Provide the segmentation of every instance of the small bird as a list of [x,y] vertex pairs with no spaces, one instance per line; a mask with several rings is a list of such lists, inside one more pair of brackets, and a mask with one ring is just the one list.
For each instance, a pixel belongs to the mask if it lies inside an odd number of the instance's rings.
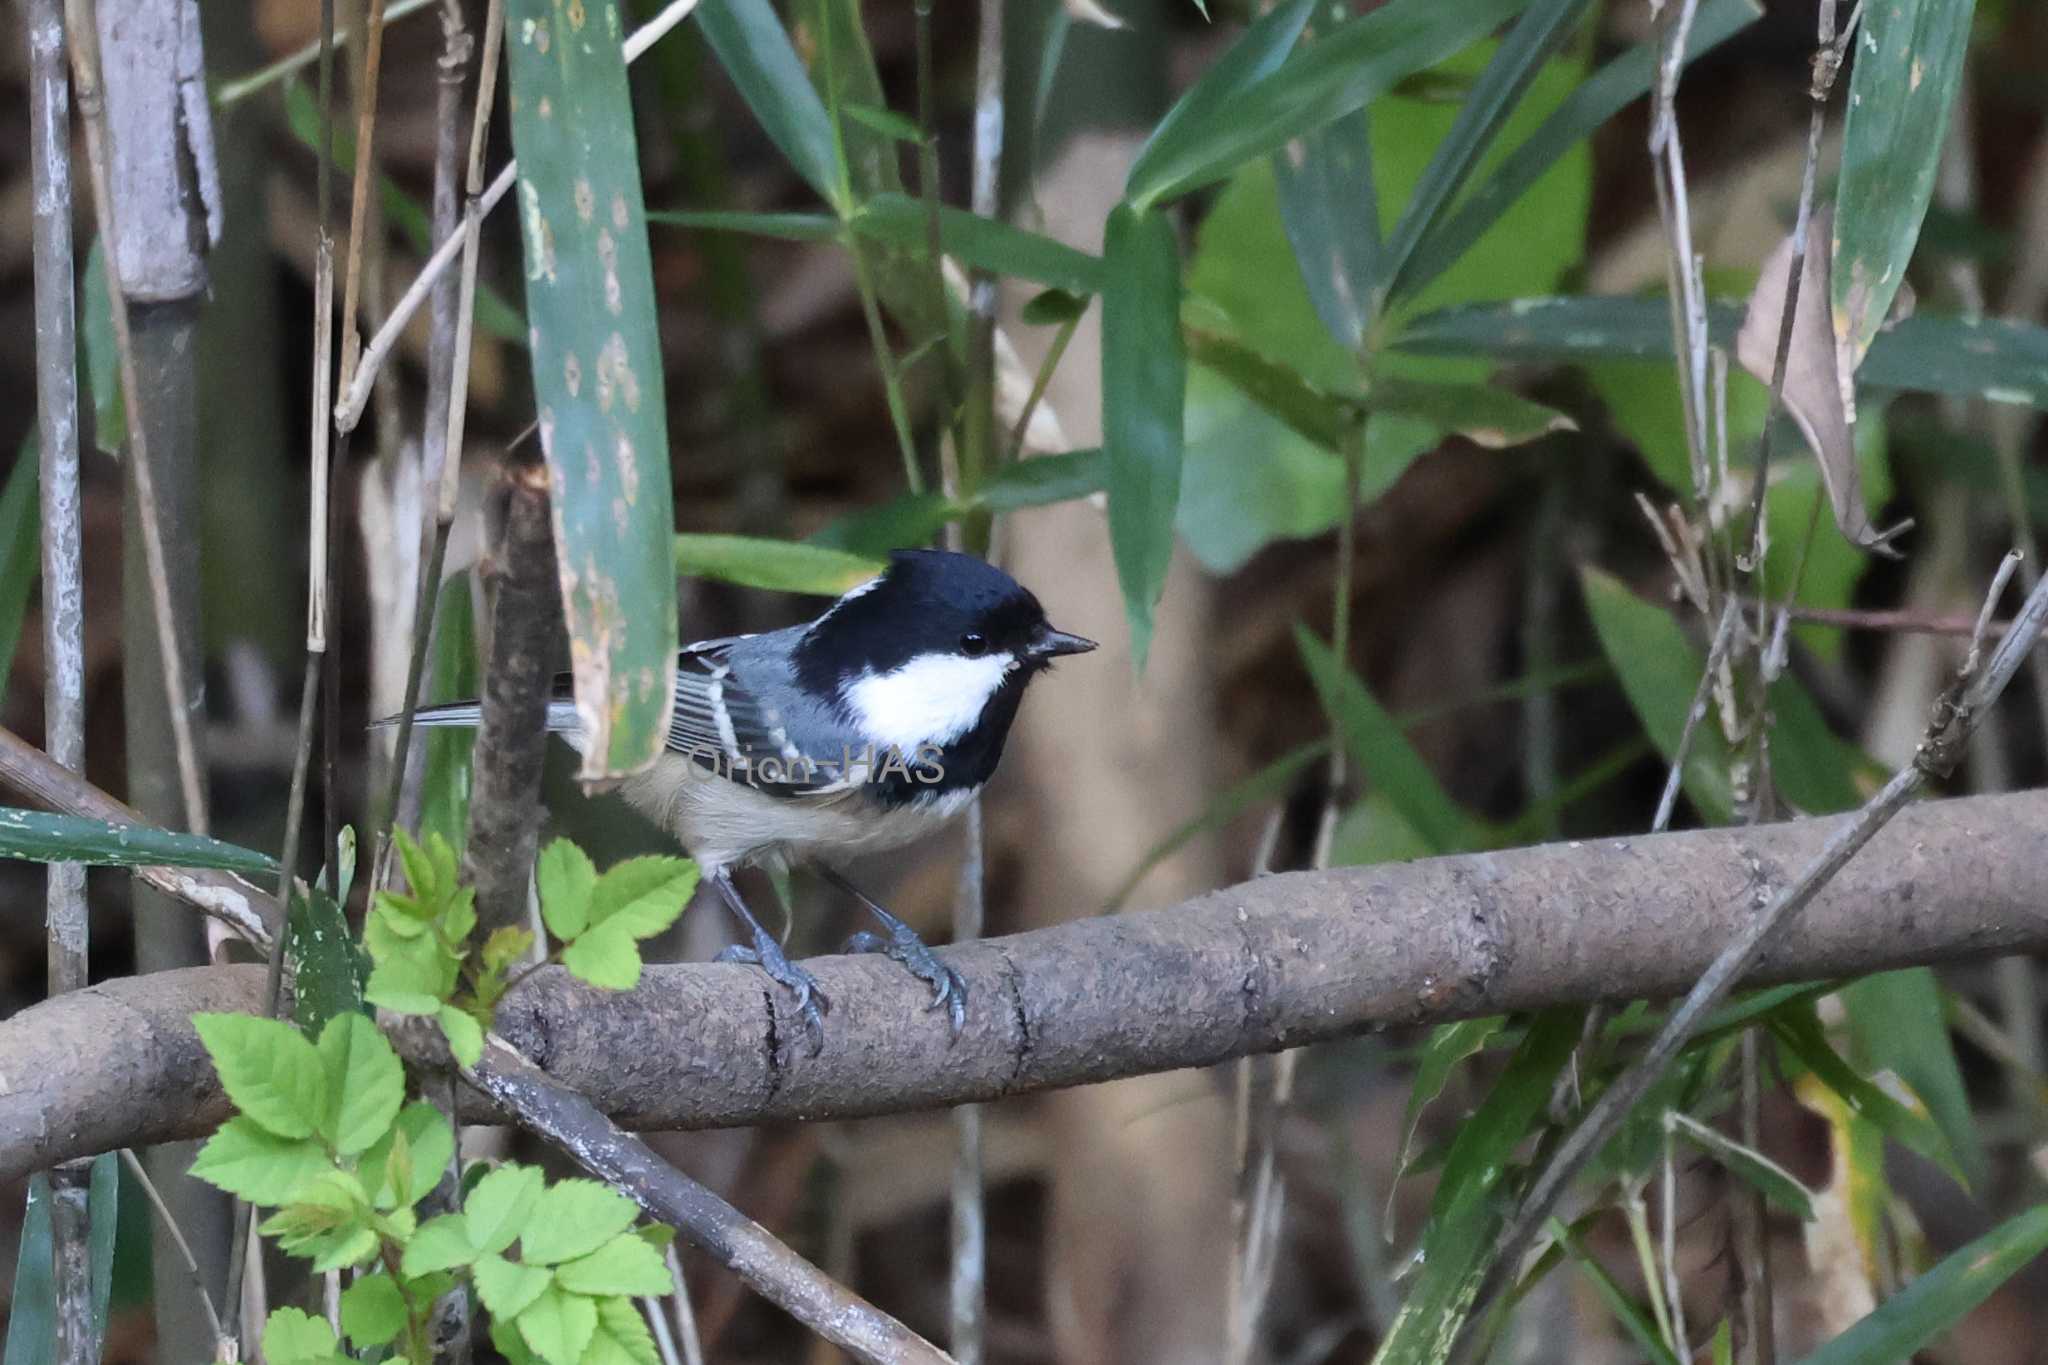
[[[816,1051],[830,1001],[750,911],[731,878],[738,867],[808,865],[867,908],[884,932],[855,934],[847,949],[883,952],[933,988],[932,1008],[946,1007],[955,1033],[964,1025],[966,984],[902,921],[850,883],[834,864],[845,857],[900,848],[935,830],[961,812],[994,773],[1026,686],[1056,658],[1094,650],[1096,643],[1052,628],[1035,596],[1007,575],[976,557],[944,551],[910,550],[893,552],[885,573],[850,590],[808,625],[686,644],[678,653],[675,709],[665,752],[649,770],[624,782],[621,793],[677,839],[751,937],[751,947],[729,947],[719,958],[754,963],[794,995]],[[548,726],[581,750],[582,737],[567,675],[560,675],[548,711]],[[429,726],[474,726],[481,714],[474,701],[423,707],[415,723]]]

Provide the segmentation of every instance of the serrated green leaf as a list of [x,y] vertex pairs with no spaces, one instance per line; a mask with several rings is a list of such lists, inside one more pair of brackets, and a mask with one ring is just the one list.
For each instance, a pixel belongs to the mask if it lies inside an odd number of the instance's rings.
[[118,824],[84,817],[0,806],[0,857],[42,862],[66,862],[105,866],[173,866],[213,868],[252,874],[275,874],[278,865],[268,855],[206,837],[135,825]]
[[455,1156],[454,1133],[447,1120],[428,1102],[416,1101],[403,1107],[383,1138],[364,1151],[356,1164],[359,1174],[379,1207],[387,1206],[382,1194],[393,1173],[387,1168],[395,1141],[402,1134],[407,1147],[410,1178],[404,1185],[391,1191],[394,1203],[409,1208],[430,1193]]
[[397,1283],[386,1273],[359,1277],[341,1293],[340,1314],[343,1330],[358,1349],[384,1345],[394,1340],[406,1326],[407,1314],[403,1296]]
[[573,940],[589,924],[590,898],[597,879],[596,868],[586,853],[569,840],[556,838],[542,851],[537,863],[536,876],[543,920],[551,933],[562,940]]
[[290,1025],[276,1020],[233,1014],[201,1013],[192,1019],[230,1099],[244,1116],[284,1140],[305,1138],[320,1129],[327,1112],[326,1074],[315,1046]]
[[629,1299],[614,1296],[598,1300],[598,1326],[584,1359],[584,1365],[660,1365],[655,1344],[644,1319]]
[[589,921],[592,927],[608,926],[641,939],[661,932],[672,924],[694,892],[698,881],[698,866],[688,859],[669,856],[642,856],[618,862],[600,875],[591,891]]
[[2017,1215],[1948,1256],[1836,1338],[1805,1358],[1799,1365],[1860,1365],[1864,1362],[1903,1361],[1947,1331],[2011,1277],[2048,1248],[2048,1205],[2040,1205]]
[[521,1233],[521,1258],[529,1264],[552,1265],[587,1254],[628,1228],[636,1216],[636,1207],[622,1195],[595,1181],[580,1178],[560,1181],[548,1186],[538,1199]]
[[769,0],[704,0],[695,11],[696,21],[719,62],[765,132],[810,186],[842,215],[852,207],[839,167],[830,118]]
[[402,1262],[402,1273],[409,1279],[435,1271],[447,1270],[472,1264],[477,1258],[478,1250],[469,1239],[465,1220],[461,1215],[444,1214],[420,1225],[406,1246]]
[[325,1320],[295,1308],[273,1309],[262,1332],[262,1347],[265,1359],[272,1365],[324,1365],[339,1354],[339,1344],[332,1329]]
[[391,939],[387,931],[393,922],[402,922],[398,916],[373,914],[365,929],[365,942],[375,962],[363,993],[368,1003],[403,1014],[434,1015],[456,987],[460,964],[429,935],[410,940]]
[[556,1266],[555,1281],[563,1288],[590,1295],[660,1296],[673,1288],[662,1254],[638,1236],[628,1231],[615,1237],[594,1251]]
[[316,1140],[281,1138],[243,1115],[228,1120],[203,1146],[189,1173],[254,1205],[275,1206],[287,1202],[309,1181],[332,1169],[330,1160]]
[[483,1253],[501,1253],[521,1236],[537,1210],[545,1184],[541,1171],[522,1165],[502,1165],[480,1178],[463,1203],[470,1244]]
[[525,958],[532,947],[534,938],[532,931],[522,928],[502,927],[493,931],[484,944],[480,952],[481,963],[487,972],[499,973]]
[[494,1252],[478,1258],[473,1269],[474,1282],[479,1296],[486,1308],[494,1317],[509,1321],[524,1311],[551,1283],[551,1272],[544,1267],[522,1265]]
[[461,1066],[474,1067],[481,1058],[484,1040],[482,1027],[467,1012],[452,1005],[442,1005],[438,1011],[437,1018],[452,1055]]
[[515,1320],[527,1345],[549,1365],[578,1365],[596,1329],[596,1305],[588,1298],[564,1291],[551,1285],[520,1313]]
[[1486,828],[1453,801],[1395,721],[1348,668],[1304,627],[1296,626],[1297,645],[1326,711],[1367,777],[1438,854],[1485,847],[1491,840]]
[[1173,550],[1175,517],[1180,497],[1184,439],[1183,409],[1187,378],[1186,356],[1179,326],[1180,294],[1179,258],[1172,228],[1165,216],[1138,212],[1123,204],[1110,213],[1104,255],[1110,279],[1103,293],[1102,334],[1103,425],[1112,549],[1131,633],[1134,668],[1142,673],[1150,646],[1154,609],[1163,592]]
[[590,985],[607,990],[629,990],[637,986],[644,965],[633,934],[617,924],[592,927],[561,951],[561,964],[576,978]]
[[352,1012],[332,1018],[322,1033],[317,1051],[325,1069],[327,1105],[320,1130],[343,1156],[359,1153],[386,1135],[404,1102],[405,1078],[403,1066],[389,1042],[366,1016]]

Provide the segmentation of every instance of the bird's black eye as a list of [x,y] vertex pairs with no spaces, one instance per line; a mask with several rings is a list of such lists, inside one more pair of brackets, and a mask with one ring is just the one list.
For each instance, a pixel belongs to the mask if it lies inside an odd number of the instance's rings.
[[960,645],[962,652],[972,658],[979,658],[988,651],[988,642],[982,634],[971,632],[966,634],[961,638]]

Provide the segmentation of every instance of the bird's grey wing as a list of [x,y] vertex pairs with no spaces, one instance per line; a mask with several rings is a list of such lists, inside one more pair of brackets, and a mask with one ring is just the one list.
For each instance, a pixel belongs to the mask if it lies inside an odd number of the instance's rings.
[[783,681],[783,671],[769,661],[766,651],[745,646],[760,637],[735,637],[689,645],[678,654],[676,698],[667,747],[720,775],[777,795],[818,795],[840,779],[844,758],[836,749],[822,749],[807,716],[792,716],[762,693]]

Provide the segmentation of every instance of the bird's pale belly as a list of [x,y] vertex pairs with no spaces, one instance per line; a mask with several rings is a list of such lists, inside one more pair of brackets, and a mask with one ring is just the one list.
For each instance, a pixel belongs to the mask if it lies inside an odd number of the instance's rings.
[[706,871],[752,863],[834,861],[900,848],[933,833],[965,809],[974,792],[957,790],[885,809],[868,790],[857,788],[827,795],[796,797],[772,796],[746,784],[696,770],[678,760],[664,760],[651,773],[628,781],[622,791],[628,800],[673,834]]

